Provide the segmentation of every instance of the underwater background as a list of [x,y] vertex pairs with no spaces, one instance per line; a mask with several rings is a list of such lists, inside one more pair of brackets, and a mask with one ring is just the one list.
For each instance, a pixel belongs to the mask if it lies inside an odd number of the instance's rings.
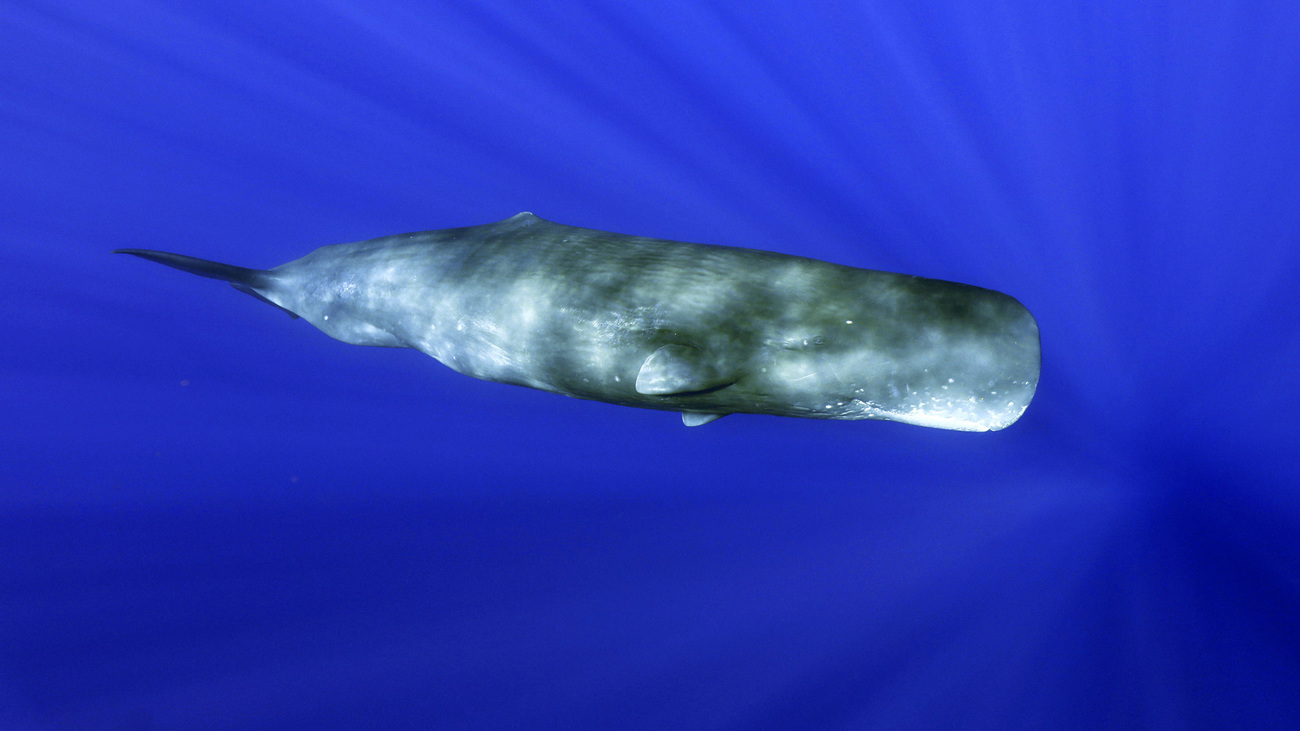
[[[396,2],[8,2],[0,19],[0,729],[581,728],[603,729],[1294,728],[1300,712],[1300,19],[1293,2],[915,1]],[[673,413],[623,408],[464,378],[416,351],[349,347],[223,285],[108,252],[119,247],[158,248],[256,268],[278,265],[326,244],[500,220],[524,210],[561,223],[645,236],[758,248],[978,285],[1013,294],[1038,317],[1045,352],[1038,396],[1018,424],[994,434],[948,432],[884,422],[836,422],[738,415],[690,429]]]

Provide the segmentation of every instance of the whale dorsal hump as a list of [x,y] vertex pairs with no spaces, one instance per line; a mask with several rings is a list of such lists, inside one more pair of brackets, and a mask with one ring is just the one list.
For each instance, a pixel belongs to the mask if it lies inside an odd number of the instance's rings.
[[500,224],[515,226],[529,226],[544,220],[530,212],[525,211],[517,214],[500,222]]
[[671,395],[704,391],[731,384],[736,378],[720,371],[706,353],[692,346],[673,344],[663,346],[650,355],[640,368],[635,385],[637,393],[652,395]]

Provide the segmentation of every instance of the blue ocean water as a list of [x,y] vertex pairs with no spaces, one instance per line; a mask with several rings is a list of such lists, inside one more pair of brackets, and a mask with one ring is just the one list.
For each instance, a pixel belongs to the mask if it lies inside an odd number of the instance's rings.
[[[1300,714],[1300,383],[1300,15],[1286,2],[841,2],[700,1],[258,3],[8,2],[0,10],[0,684],[0,729],[705,728],[1292,728]],[[690,430],[672,413],[627,409],[468,379],[413,351],[349,347],[220,284],[108,252],[119,247],[160,248],[256,268],[277,265],[324,244],[498,220],[525,210],[560,223],[663,238],[759,248],[985,286],[1012,294],[1034,311],[1043,334],[1044,372],[1035,402],[1014,427],[983,435],[892,424],[734,416]]]

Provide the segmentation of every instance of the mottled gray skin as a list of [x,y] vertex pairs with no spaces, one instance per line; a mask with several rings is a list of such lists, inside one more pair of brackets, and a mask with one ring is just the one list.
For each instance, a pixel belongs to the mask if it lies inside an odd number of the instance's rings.
[[334,338],[353,344],[415,348],[468,376],[616,404],[681,412],[691,426],[734,412],[828,419],[886,419],[927,426],[972,431],[999,430],[1018,420],[1033,396],[1039,376],[1039,333],[1032,315],[1012,297],[974,286],[854,268],[771,252],[650,239],[560,225],[523,213],[499,223],[395,236],[325,247],[269,271],[248,270],[157,252],[127,251],[203,275],[221,278],[304,319]]

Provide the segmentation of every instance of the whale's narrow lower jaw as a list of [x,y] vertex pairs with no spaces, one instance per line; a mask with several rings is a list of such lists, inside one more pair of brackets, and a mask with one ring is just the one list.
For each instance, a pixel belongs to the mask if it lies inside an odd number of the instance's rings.
[[848,418],[883,419],[919,426],[958,431],[975,432],[997,431],[1009,426],[1019,419],[1028,406],[1028,401],[995,412],[983,411],[977,408],[953,408],[937,409],[918,406],[905,406],[887,409],[869,401],[854,399],[849,403],[855,416]]

